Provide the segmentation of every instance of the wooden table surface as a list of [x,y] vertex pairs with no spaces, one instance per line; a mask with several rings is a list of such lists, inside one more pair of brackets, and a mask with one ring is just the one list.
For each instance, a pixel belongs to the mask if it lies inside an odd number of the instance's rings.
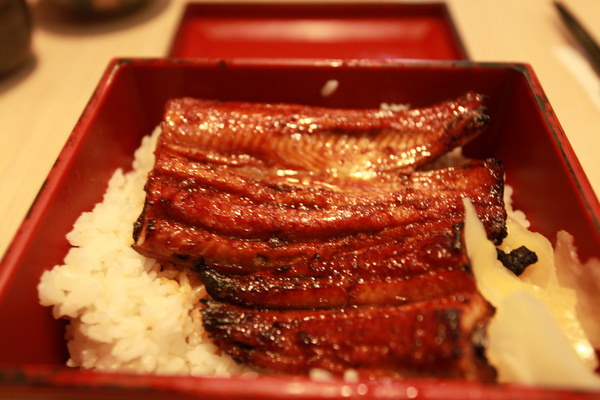
[[[30,0],[28,4],[32,13],[34,26],[32,47],[34,56],[29,63],[13,74],[0,78],[0,255],[5,251],[110,60],[115,57],[160,57],[166,55],[186,2],[179,0],[154,0],[134,14],[99,22],[82,22],[68,18],[53,6],[50,0]],[[504,61],[528,63],[532,65],[596,193],[600,197],[600,79],[594,74],[561,22],[550,0],[447,0],[450,11],[470,57],[475,61]],[[596,38],[600,40],[600,5],[598,0],[563,0]]]

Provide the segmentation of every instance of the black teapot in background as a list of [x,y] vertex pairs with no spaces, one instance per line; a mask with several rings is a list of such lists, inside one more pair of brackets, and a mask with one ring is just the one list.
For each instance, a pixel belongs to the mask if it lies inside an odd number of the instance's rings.
[[26,62],[30,55],[31,49],[31,41],[32,29],[31,16],[25,0],[0,0],[0,78],[14,70]]

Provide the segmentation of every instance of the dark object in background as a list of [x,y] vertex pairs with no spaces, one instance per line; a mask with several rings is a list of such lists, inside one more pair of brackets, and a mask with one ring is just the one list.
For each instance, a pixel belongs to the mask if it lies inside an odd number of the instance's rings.
[[29,58],[31,49],[31,16],[25,0],[0,0],[0,76],[8,73],[20,66]]
[[565,5],[559,2],[554,2],[555,7],[568,30],[581,48],[584,54],[587,58],[595,72],[600,78],[600,46],[585,28],[569,10]]
[[52,2],[68,11],[81,16],[96,17],[110,16],[130,11],[149,1],[147,0],[52,0]]

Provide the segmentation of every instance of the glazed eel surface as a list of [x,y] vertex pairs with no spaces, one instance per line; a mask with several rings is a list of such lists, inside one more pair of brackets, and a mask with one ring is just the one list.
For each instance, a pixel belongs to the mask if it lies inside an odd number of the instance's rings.
[[202,305],[205,329],[219,347],[239,361],[267,371],[306,373],[312,368],[322,368],[338,374],[350,368],[378,375],[453,377],[488,380],[494,373],[477,352],[479,334],[493,311],[478,293],[461,240],[463,215],[462,197],[470,197],[490,239],[498,243],[506,236],[502,164],[496,160],[474,160],[460,166],[433,169],[421,168],[481,133],[489,121],[480,95],[469,93],[462,97],[429,107],[399,111],[332,109],[297,105],[226,102],[185,98],[168,102],[156,151],[156,163],[146,182],[146,204],[134,228],[135,250],[166,263],[197,269],[212,299]]

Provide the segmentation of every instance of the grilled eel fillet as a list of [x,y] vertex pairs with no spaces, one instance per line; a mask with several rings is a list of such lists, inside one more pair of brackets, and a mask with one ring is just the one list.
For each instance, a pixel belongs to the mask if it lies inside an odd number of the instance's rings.
[[[162,156],[146,184],[147,196],[145,208],[137,223],[135,248],[142,254],[179,265],[196,266],[209,265],[220,270],[243,274],[269,268],[286,266],[314,256],[328,258],[335,254],[374,246],[400,238],[435,232],[447,232],[450,227],[463,221],[462,196],[471,198],[492,240],[499,242],[505,235],[505,214],[503,202],[502,166],[496,161],[475,161],[463,167],[413,173],[392,191],[380,190],[344,191],[344,187],[332,186],[316,190],[303,186],[275,186],[266,182],[259,182],[263,189],[276,197],[271,202],[257,197],[252,187],[260,184],[256,180],[244,191],[218,185],[223,175],[216,171],[212,180],[201,185],[192,178],[181,176],[174,178],[163,171]],[[285,191],[286,200],[274,195]]]
[[458,378],[488,382],[494,379],[494,370],[480,357],[479,348],[483,329],[492,311],[489,304],[476,291],[398,306],[360,307],[320,310],[262,310],[242,308],[223,302],[207,301],[206,308],[202,311],[205,328],[220,347],[237,360],[248,363],[262,370],[305,374],[315,367],[342,375],[349,367],[366,377],[380,376]]
[[381,172],[410,171],[435,159],[479,134],[488,124],[489,117],[485,114],[481,96],[473,92],[459,98],[429,107],[398,111],[375,109],[337,109],[288,104],[272,104],[202,100],[186,98],[173,100],[168,103],[162,130],[161,146],[185,158],[240,167],[262,164],[292,171],[300,170],[332,176],[356,178],[373,177]]
[[[397,112],[377,110],[341,110],[292,105],[219,102],[188,99],[173,100],[168,104],[156,153],[156,163],[146,186],[147,197],[144,209],[134,228],[135,248],[142,254],[179,265],[219,265],[247,273],[260,269],[284,266],[312,255],[327,256],[337,252],[369,246],[401,236],[415,235],[421,231],[434,229],[440,218],[457,223],[462,219],[462,206],[455,201],[461,189],[468,193],[474,187],[462,187],[462,173],[482,174],[477,168],[417,174],[397,173],[415,168],[443,154],[478,134],[488,124],[480,96],[470,93],[460,98],[431,107]],[[501,240],[504,224],[499,214],[481,212],[492,239]],[[480,210],[488,207],[489,193],[470,193]],[[363,175],[352,172],[357,164]]]
[[[366,326],[373,315],[387,320],[390,314],[418,313],[465,315],[472,321],[471,304],[477,291],[460,240],[463,217],[462,196],[471,198],[490,238],[499,243],[506,234],[501,163],[493,160],[471,162],[465,166],[420,172],[416,169],[480,133],[487,123],[479,95],[468,94],[458,99],[427,108],[397,112],[377,110],[339,110],[280,104],[227,103],[188,99],[169,102],[156,152],[156,162],[146,185],[147,198],[144,209],[134,228],[135,249],[145,255],[184,267],[197,266],[210,294],[220,302],[210,301],[204,312],[206,329],[224,350],[255,367],[288,371],[302,371],[331,363],[331,370],[354,367],[378,370],[375,366],[350,359],[344,364],[325,357],[316,364],[305,360],[289,369],[285,356],[240,341],[228,332],[240,329],[244,316],[253,315],[259,322],[266,318],[278,327],[280,318],[303,318],[309,331],[316,320],[304,316],[325,314],[340,335],[344,325]],[[452,365],[465,365],[457,372],[460,376],[491,375],[476,359],[471,340],[475,325],[458,323],[455,317],[451,336],[458,341],[446,356],[436,355],[437,349],[422,349]],[[429,365],[424,366],[403,355],[380,360],[382,371],[396,370],[401,375],[447,376]],[[387,340],[405,340],[394,335],[398,328],[390,325],[378,336],[382,342],[364,351],[381,359],[376,350]],[[419,324],[399,322],[408,333],[424,332]],[[484,321],[490,312],[489,307],[477,307],[477,321]],[[436,320],[427,329],[448,330]],[[262,331],[248,329],[249,335],[265,335]],[[414,353],[413,342],[402,351]],[[290,346],[300,346],[299,341],[287,341]],[[333,316],[352,315],[349,320]],[[264,362],[267,353],[272,362]]]

